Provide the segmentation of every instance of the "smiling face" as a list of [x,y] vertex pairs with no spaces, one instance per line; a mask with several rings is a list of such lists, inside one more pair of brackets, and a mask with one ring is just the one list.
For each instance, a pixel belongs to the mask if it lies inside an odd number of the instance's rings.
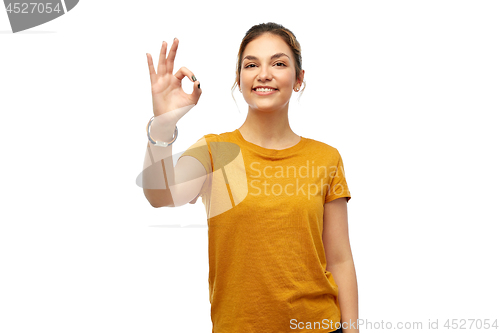
[[[291,48],[278,36],[270,34],[263,34],[249,43],[246,47],[242,56],[242,62],[239,85],[245,100],[248,104],[250,109],[267,112],[270,112],[287,108],[294,88],[299,86],[300,80],[296,79],[295,68],[295,64]],[[265,87],[269,87],[273,90],[269,92],[256,90],[258,86]]]

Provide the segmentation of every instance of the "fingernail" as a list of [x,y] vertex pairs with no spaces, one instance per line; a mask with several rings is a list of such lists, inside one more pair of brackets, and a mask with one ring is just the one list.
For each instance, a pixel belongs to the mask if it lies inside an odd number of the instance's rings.
[[196,78],[193,74],[192,77],[193,82],[196,81]]

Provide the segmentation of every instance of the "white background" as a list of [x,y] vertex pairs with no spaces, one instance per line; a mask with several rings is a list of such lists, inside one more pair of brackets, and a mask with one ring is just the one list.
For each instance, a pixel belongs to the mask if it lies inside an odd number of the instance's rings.
[[[173,153],[180,153],[205,134],[233,131],[245,121],[247,106],[237,89],[231,98],[239,43],[251,25],[274,21],[292,30],[302,45],[306,87],[299,104],[294,93],[289,111],[290,125],[294,133],[330,144],[341,152],[352,199],[348,204],[350,239],[357,273],[360,318],[377,323],[422,322],[425,333],[429,321],[438,319],[441,332],[446,319],[499,319],[498,253],[499,151],[500,4],[496,1],[281,1],[227,2],[201,1],[84,1],[58,20],[12,35],[6,11],[0,9],[0,90],[2,198],[0,234],[0,332],[13,332],[212,332],[208,291],[208,244],[205,210],[201,201],[176,208],[152,208],[134,181],[141,171],[146,148],[146,124],[153,114],[146,51],[152,55],[156,69],[162,41],[180,40],[174,72],[183,65],[195,73],[204,91],[199,103],[178,123],[179,133]],[[193,85],[185,79],[185,90],[190,93]]]

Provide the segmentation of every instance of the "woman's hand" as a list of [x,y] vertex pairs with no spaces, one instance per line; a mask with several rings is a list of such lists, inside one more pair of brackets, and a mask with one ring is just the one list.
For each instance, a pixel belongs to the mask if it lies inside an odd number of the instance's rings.
[[[197,104],[202,92],[198,82],[191,71],[185,67],[181,67],[173,76],[174,61],[179,42],[175,37],[172,47],[169,52],[168,58],[166,56],[167,43],[163,41],[161,49],[158,66],[158,73],[155,72],[153,62],[150,54],[147,54],[151,83],[154,117],[161,122],[170,122],[175,123],[193,107]],[[190,94],[186,94],[182,89],[181,81],[186,75],[193,83],[194,91]]]

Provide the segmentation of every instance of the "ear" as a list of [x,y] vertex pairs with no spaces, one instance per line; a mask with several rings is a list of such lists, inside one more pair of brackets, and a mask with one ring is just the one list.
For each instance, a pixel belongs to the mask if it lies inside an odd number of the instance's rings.
[[299,83],[301,85],[303,83],[305,72],[305,70],[301,70],[299,78],[297,78],[297,83]]

